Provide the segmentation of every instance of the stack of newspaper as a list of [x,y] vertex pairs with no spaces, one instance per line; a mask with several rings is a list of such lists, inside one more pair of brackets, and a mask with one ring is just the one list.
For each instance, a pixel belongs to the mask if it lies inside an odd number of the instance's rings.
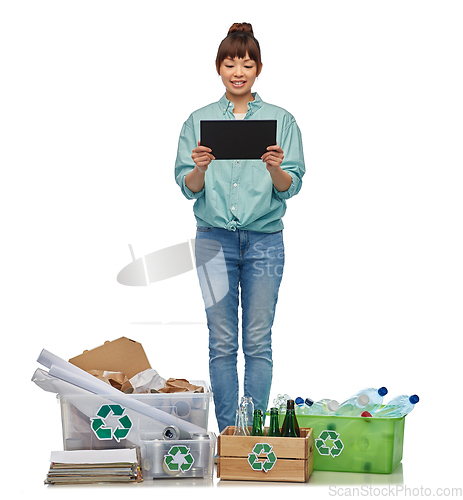
[[110,449],[108,450],[87,450],[65,451],[52,451],[50,461],[50,468],[44,484],[80,484],[116,482],[138,482],[142,481],[141,473],[136,451],[135,449]]

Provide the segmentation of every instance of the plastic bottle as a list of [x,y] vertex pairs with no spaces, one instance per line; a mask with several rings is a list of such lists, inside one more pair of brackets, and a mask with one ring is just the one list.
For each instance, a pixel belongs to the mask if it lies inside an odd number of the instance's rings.
[[369,398],[369,403],[364,407],[364,411],[371,413],[371,414],[379,409],[383,403],[383,398],[389,392],[384,386],[378,389],[374,388],[367,388],[357,392],[352,397],[360,396],[358,395],[362,394],[366,394]]
[[352,417],[359,416],[365,411],[368,404],[370,400],[367,394],[361,393],[357,396],[354,396],[343,402],[339,407],[335,413],[335,415],[342,416],[348,416]]
[[297,406],[295,408],[295,412],[297,416],[302,416],[310,414],[310,409],[314,402],[309,398],[304,399],[300,397],[295,398],[295,402]]
[[402,417],[406,415],[412,411],[419,400],[419,397],[416,395],[409,396],[405,395],[399,395],[394,398],[379,410],[372,414],[373,417],[384,417],[388,418],[397,417]]
[[[314,402],[310,405],[306,411],[305,415],[330,415],[334,414],[339,407],[339,403],[335,400],[325,399],[319,400],[321,401]],[[305,402],[307,403],[307,399]]]
[[287,401],[293,399],[287,394],[279,394],[278,393],[277,398],[275,398],[273,402],[273,406],[278,408],[280,413],[284,413],[286,411]]

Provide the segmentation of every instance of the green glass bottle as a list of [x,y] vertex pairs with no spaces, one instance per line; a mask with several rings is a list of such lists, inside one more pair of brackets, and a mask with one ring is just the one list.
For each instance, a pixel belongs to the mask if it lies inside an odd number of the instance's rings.
[[254,436],[263,436],[263,414],[261,410],[257,409],[254,412],[253,421],[253,425],[251,435]]
[[274,437],[281,437],[280,428],[279,430],[278,412],[278,408],[271,408],[270,411],[270,421],[269,430],[267,436]]
[[282,428],[281,435],[283,437],[299,437],[299,433],[300,433],[294,408],[294,400],[287,400],[287,407],[286,414]]

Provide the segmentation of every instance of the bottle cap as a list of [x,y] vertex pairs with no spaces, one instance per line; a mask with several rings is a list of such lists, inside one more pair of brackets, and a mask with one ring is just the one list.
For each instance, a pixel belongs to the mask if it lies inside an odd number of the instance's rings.
[[306,398],[305,400],[305,404],[310,407],[311,406],[314,404],[314,401],[309,398]]
[[301,405],[305,403],[304,402],[303,398],[299,397],[298,396],[295,400],[295,402],[297,405]]
[[339,403],[335,400],[330,400],[326,405],[328,409],[332,412],[336,412],[339,407]]
[[411,397],[410,395],[409,401],[413,404],[417,404],[415,403],[419,402],[419,397],[417,395],[413,395]]
[[369,402],[369,398],[366,393],[362,393],[357,397],[357,401],[360,406],[366,406]]
[[288,410],[293,409],[294,409],[294,400],[288,399],[287,402],[287,408]]
[[365,411],[361,413],[361,417],[372,417],[372,415],[367,411]]
[[382,388],[378,389],[378,394],[381,396],[385,396],[388,392],[387,388],[385,387],[380,387]]

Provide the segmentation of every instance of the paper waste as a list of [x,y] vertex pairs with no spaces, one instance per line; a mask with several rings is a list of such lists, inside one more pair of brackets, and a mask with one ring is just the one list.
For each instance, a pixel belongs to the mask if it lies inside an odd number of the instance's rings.
[[110,449],[106,450],[52,451],[50,458],[50,465],[45,484],[85,484],[122,482],[127,483],[139,482],[142,481],[140,467],[135,449]]
[[[182,419],[168,412],[150,405],[132,395],[128,395],[115,388],[87,372],[49,352],[43,349],[37,361],[50,370],[37,369],[33,376],[32,381],[46,391],[58,394],[60,398],[73,397],[73,404],[79,411],[90,419],[94,417],[95,394],[98,398],[98,406],[116,404],[124,407],[128,416],[133,423],[142,418],[149,419],[150,430],[156,433],[161,433],[167,426],[174,426],[179,429],[181,439],[190,438],[192,434],[207,432],[204,428]],[[135,433],[132,438],[134,444],[138,444],[139,435]]]

